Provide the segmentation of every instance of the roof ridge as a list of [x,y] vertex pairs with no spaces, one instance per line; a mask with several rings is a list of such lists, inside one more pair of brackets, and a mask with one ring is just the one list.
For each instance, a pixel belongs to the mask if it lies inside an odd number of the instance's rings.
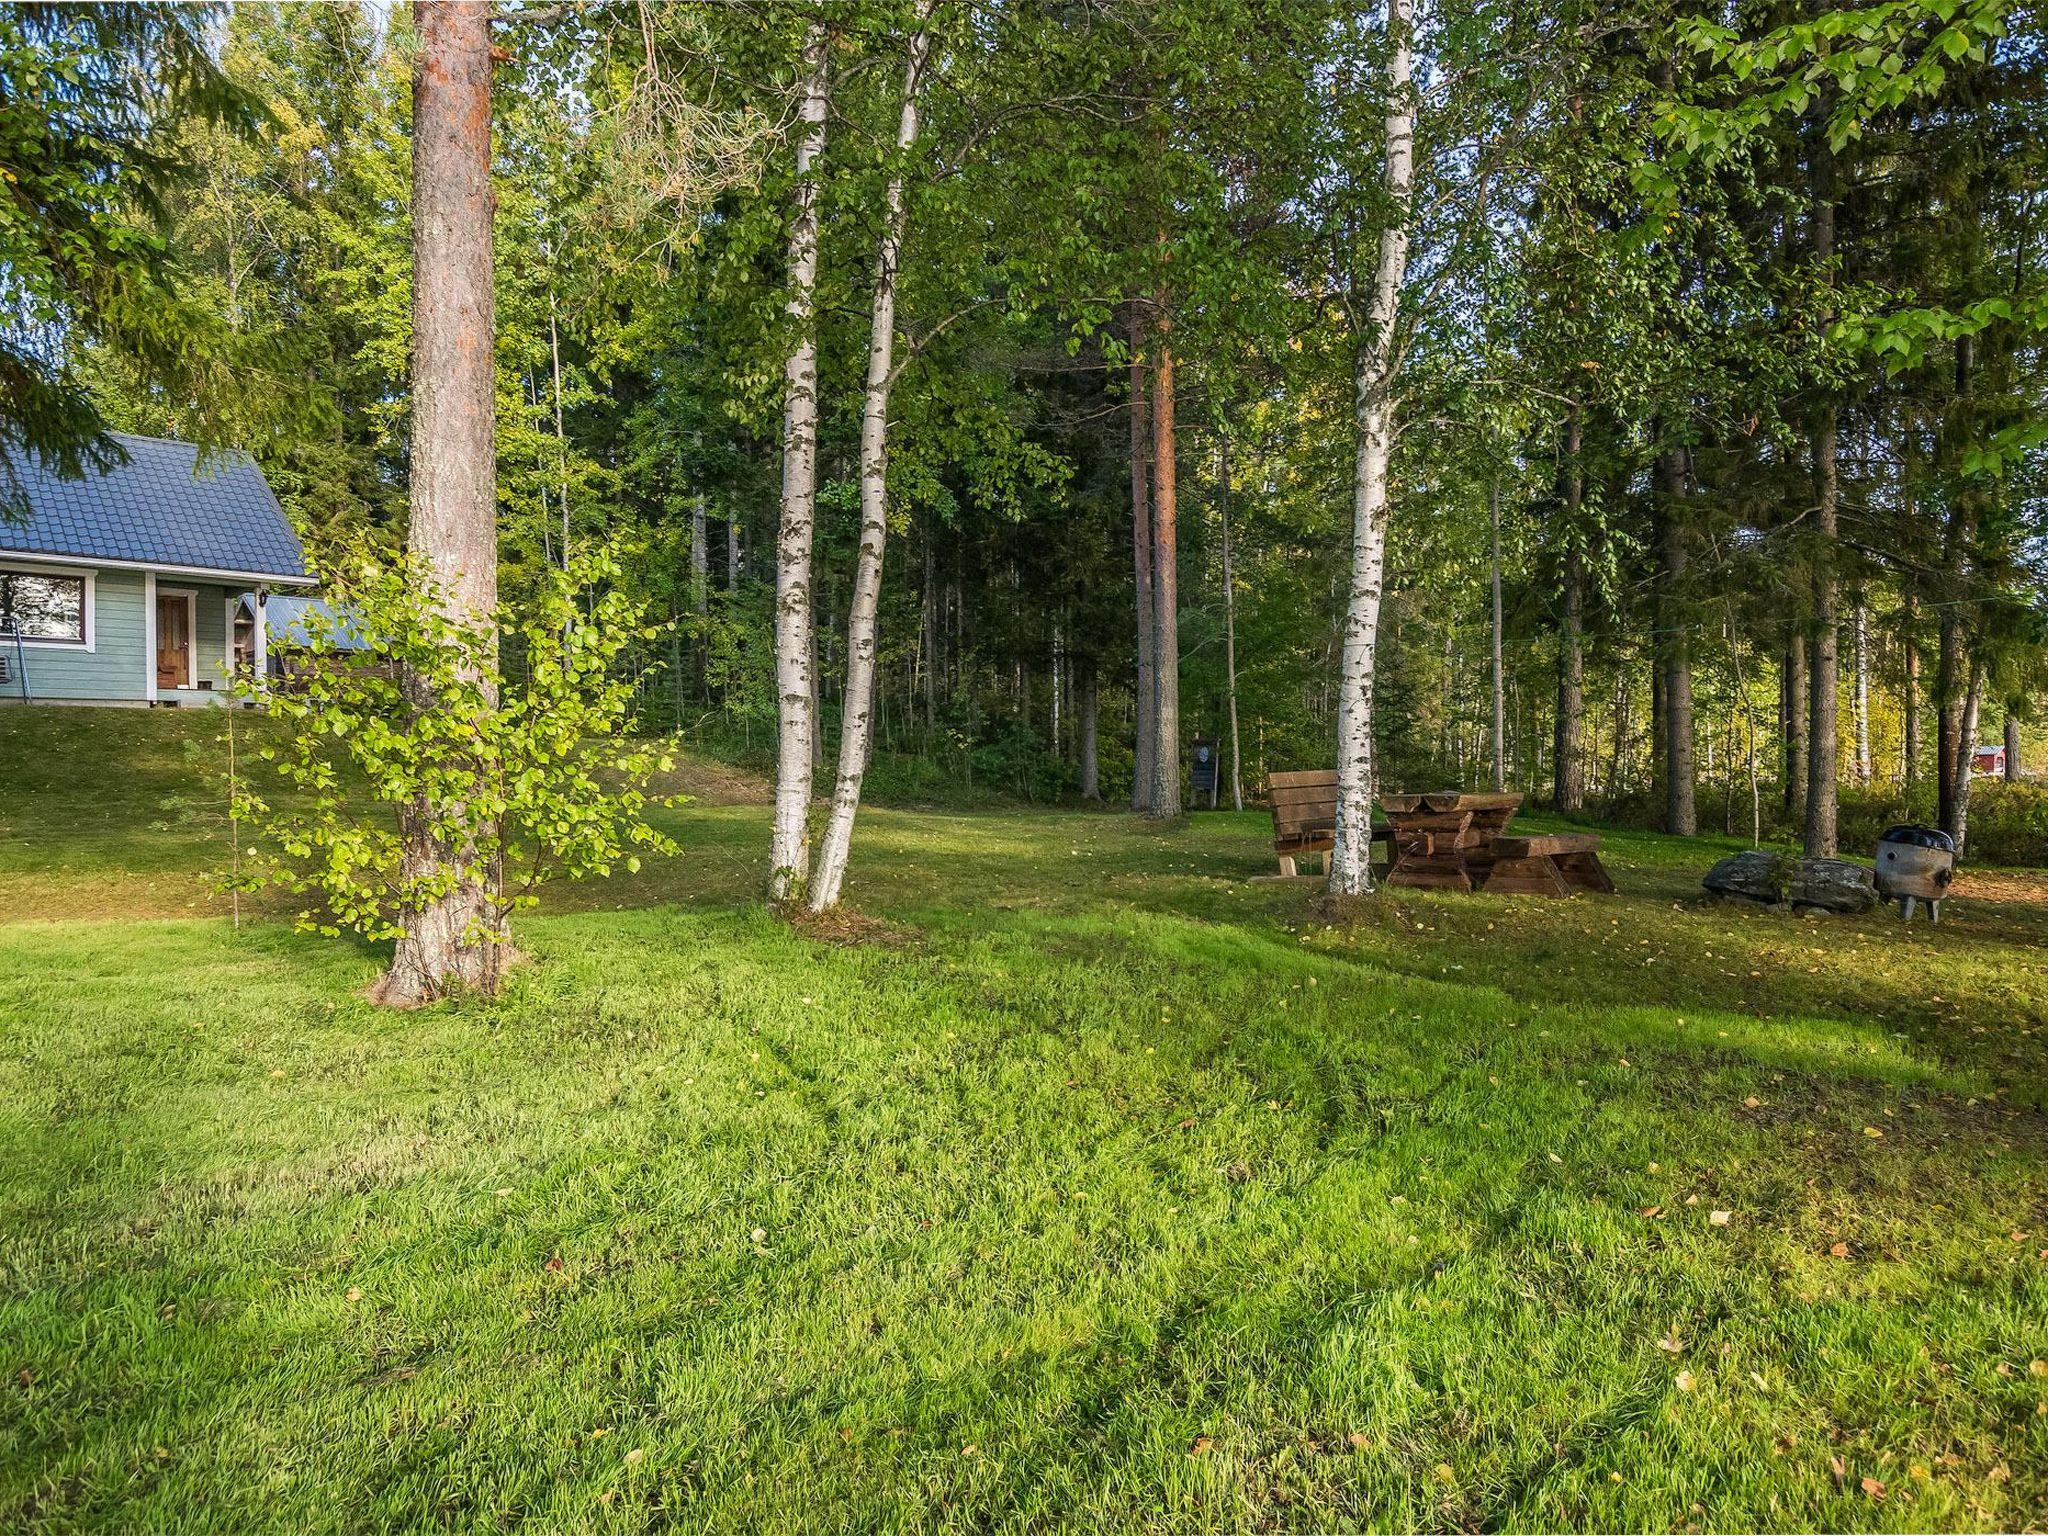
[[204,449],[198,444],[185,439],[114,429],[109,429],[108,435],[117,439],[156,443],[193,449],[196,454],[207,452],[224,455],[230,454],[239,455],[254,463],[253,452],[238,445]]

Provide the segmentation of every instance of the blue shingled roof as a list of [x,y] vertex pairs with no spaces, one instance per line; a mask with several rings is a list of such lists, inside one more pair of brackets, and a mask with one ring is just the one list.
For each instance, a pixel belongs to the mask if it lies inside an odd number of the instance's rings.
[[257,465],[243,453],[216,453],[198,468],[198,448],[185,442],[115,433],[128,460],[102,475],[89,470],[83,479],[67,480],[26,454],[16,460],[30,513],[24,526],[0,517],[0,551],[110,560],[277,577],[305,577],[303,550]]

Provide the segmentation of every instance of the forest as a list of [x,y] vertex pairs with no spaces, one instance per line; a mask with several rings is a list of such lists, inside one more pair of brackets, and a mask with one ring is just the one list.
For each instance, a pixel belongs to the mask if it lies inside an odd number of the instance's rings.
[[[1503,3],[1415,14],[1288,0],[712,5],[505,6],[493,26],[491,179],[496,533],[504,594],[516,605],[577,551],[603,543],[663,630],[620,651],[638,725],[763,762],[779,740],[829,786],[845,740],[899,793],[1099,799],[1177,815],[1191,739],[1218,745],[1225,798],[1256,797],[1268,771],[1340,762],[1359,785],[1509,785],[1556,806],[1687,834],[1703,824],[1833,852],[1910,813],[1967,838],[1973,798],[1992,857],[2035,858],[2048,809],[2024,784],[1971,786],[1971,749],[2002,741],[2010,779],[2043,763],[2043,339],[2048,313],[2040,16],[2007,0],[1889,0],[1866,8]],[[64,344],[16,351],[6,450],[71,451],[108,425],[249,449],[328,568],[404,543],[409,476],[415,16],[405,7],[237,5],[228,11],[17,7],[4,46],[88,80],[117,52],[135,72],[122,107],[15,126],[7,154],[56,231],[119,226],[76,268],[28,229],[7,258],[14,286]],[[133,153],[103,178],[38,164],[29,135],[56,127],[71,163],[125,141]],[[811,696],[800,733],[777,701],[795,686]]]

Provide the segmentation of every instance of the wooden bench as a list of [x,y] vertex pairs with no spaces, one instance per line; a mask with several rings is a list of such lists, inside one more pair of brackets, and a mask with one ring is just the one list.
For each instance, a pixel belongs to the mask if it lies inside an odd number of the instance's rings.
[[1616,889],[1599,858],[1600,837],[1596,834],[1543,834],[1496,838],[1492,844],[1493,858],[1483,885],[1490,892],[1539,894],[1565,898],[1580,890],[1612,894]]
[[[1327,856],[1334,845],[1335,816],[1338,799],[1336,770],[1310,770],[1268,774],[1266,791],[1274,827],[1274,846],[1281,878],[1297,877],[1296,857],[1309,853],[1323,853],[1327,873]],[[1384,843],[1389,833],[1379,828],[1371,836]]]

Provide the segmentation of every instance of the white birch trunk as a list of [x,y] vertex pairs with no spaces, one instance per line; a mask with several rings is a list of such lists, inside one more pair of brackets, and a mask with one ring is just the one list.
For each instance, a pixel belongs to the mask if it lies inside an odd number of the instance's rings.
[[701,622],[709,616],[708,587],[707,509],[705,496],[700,492],[693,497],[691,517],[690,580],[691,606],[693,615],[700,621],[699,646],[703,644]]
[[1872,764],[1869,724],[1868,649],[1868,620],[1866,605],[1859,599],[1853,610],[1853,630],[1855,769],[1856,782],[1866,787],[1872,778]]
[[1355,369],[1356,449],[1353,504],[1353,540],[1347,613],[1343,632],[1337,707],[1338,799],[1328,881],[1333,896],[1370,892],[1371,806],[1375,791],[1374,708],[1377,637],[1384,573],[1399,299],[1406,272],[1413,165],[1414,94],[1412,84],[1413,0],[1388,0],[1387,114],[1385,124],[1385,186],[1391,208],[1388,226],[1382,231]]
[[848,622],[847,669],[837,774],[831,810],[810,895],[812,911],[824,911],[839,901],[873,730],[878,605],[887,528],[887,414],[893,375],[894,318],[898,271],[907,221],[905,168],[918,134],[918,100],[929,50],[928,21],[933,0],[917,0],[915,30],[910,40],[896,142],[896,166],[888,185],[874,281],[871,330],[861,436],[861,488],[862,532]]
[[812,674],[811,580],[817,465],[817,353],[814,309],[818,246],[816,162],[823,149],[829,94],[829,36],[822,21],[811,22],[803,49],[804,76],[800,113],[803,129],[797,153],[796,208],[788,249],[791,294],[787,307],[795,337],[785,367],[782,483],[776,569],[776,684],[778,700],[778,757],[771,851],[770,898],[782,902],[801,892],[809,874],[808,815],[812,781],[813,736],[816,728]]

